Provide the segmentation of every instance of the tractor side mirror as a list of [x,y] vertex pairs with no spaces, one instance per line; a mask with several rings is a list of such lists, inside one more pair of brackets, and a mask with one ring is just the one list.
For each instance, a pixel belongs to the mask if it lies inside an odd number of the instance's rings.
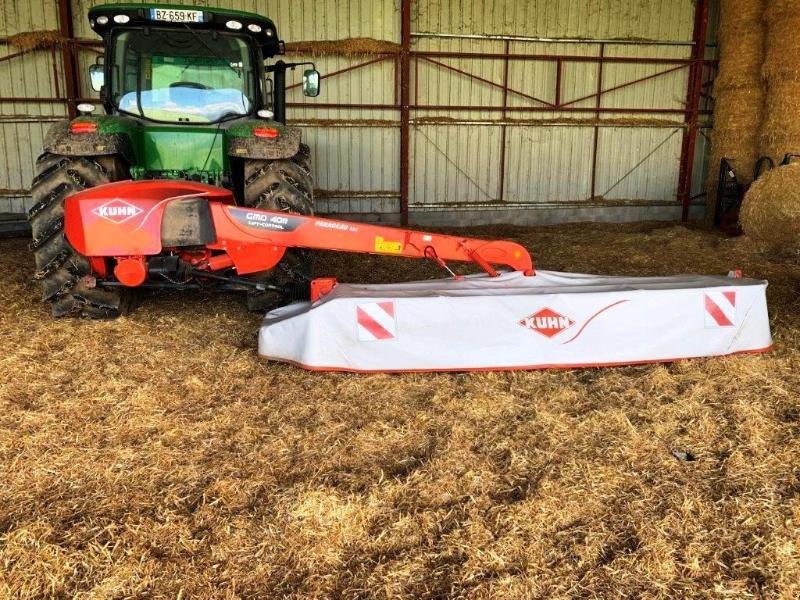
[[90,83],[93,90],[99,92],[102,90],[104,83],[104,66],[101,64],[94,64],[89,67]]
[[263,102],[265,107],[272,107],[274,103],[274,86],[273,81],[270,77],[265,74],[263,81],[262,79],[264,101]]
[[320,92],[320,73],[315,69],[308,69],[304,71],[302,87],[303,95],[309,97],[317,97]]

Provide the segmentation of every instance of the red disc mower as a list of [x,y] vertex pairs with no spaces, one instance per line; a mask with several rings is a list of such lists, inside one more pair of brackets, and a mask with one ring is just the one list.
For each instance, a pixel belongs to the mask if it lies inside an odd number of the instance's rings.
[[497,276],[496,265],[505,266],[529,276],[535,275],[531,255],[519,244],[508,241],[489,241],[237,206],[231,191],[202,183],[174,180],[117,181],[70,195],[65,201],[64,226],[66,237],[74,249],[89,260],[92,274],[83,279],[89,286],[122,286],[130,288],[183,288],[210,285],[274,292],[286,301],[323,293],[332,280],[314,283],[309,279],[299,291],[296,283],[283,286],[259,276],[275,268],[289,248],[365,253],[432,260],[451,273],[446,261],[473,262],[491,276]]

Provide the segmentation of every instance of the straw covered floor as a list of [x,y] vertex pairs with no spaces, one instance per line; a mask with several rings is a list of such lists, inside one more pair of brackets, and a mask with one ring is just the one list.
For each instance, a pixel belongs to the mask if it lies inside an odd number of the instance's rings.
[[[312,373],[256,359],[256,335],[260,319],[231,296],[162,294],[145,296],[137,312],[113,322],[52,321],[30,277],[34,268],[24,240],[0,240],[0,596],[27,599],[52,598],[796,598],[800,596],[800,273],[796,264],[762,253],[749,238],[730,239],[678,225],[585,225],[476,229],[470,234],[517,239],[535,251],[541,268],[619,274],[723,273],[734,267],[770,280],[769,298],[776,348],[766,355],[625,368],[505,373],[370,375]],[[433,276],[434,268],[417,262],[329,254],[318,257],[317,272],[350,281],[389,281]]]

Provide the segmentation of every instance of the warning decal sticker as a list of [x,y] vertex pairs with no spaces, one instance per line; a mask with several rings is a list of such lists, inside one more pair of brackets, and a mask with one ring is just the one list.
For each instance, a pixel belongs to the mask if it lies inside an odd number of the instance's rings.
[[397,336],[397,329],[395,313],[395,304],[391,301],[384,302],[373,302],[356,305],[356,317],[358,341],[373,341],[393,339]]

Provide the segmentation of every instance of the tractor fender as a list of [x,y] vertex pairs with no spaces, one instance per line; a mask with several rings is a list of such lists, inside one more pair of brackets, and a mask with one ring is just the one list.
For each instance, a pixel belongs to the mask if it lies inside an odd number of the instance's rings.
[[120,133],[72,133],[70,129],[71,120],[63,120],[53,124],[47,132],[44,142],[44,152],[67,156],[101,156],[118,154],[123,156],[131,165],[136,163],[128,136]]
[[293,157],[300,150],[301,132],[300,128],[291,126],[280,126],[275,128],[280,132],[276,138],[264,138],[251,135],[245,136],[229,136],[228,143],[228,153],[231,157],[240,158],[266,160],[287,159]]

